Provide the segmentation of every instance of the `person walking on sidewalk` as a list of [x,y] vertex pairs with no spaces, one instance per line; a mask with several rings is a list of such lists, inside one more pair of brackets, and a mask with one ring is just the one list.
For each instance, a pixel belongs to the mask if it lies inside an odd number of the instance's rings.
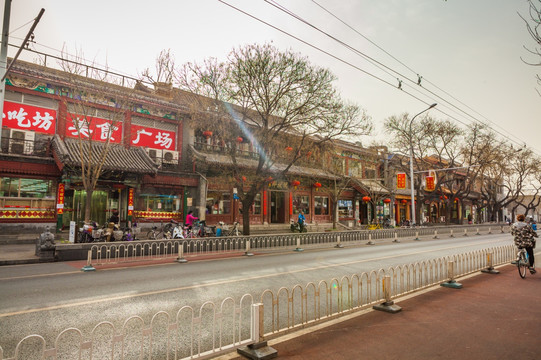
[[525,222],[525,217],[522,213],[516,216],[517,221],[511,225],[511,234],[514,238],[515,245],[520,248],[525,248],[527,252],[529,260],[529,269],[532,274],[536,273],[535,266],[535,262],[533,250],[535,248],[536,242],[535,238],[539,235],[533,230],[531,225]]

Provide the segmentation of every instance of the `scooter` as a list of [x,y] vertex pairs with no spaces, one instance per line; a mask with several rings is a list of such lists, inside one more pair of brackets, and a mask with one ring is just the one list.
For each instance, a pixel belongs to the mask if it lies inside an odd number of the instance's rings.
[[300,224],[292,219],[290,221],[290,228],[291,232],[298,232],[300,233],[307,232],[307,228],[305,224]]

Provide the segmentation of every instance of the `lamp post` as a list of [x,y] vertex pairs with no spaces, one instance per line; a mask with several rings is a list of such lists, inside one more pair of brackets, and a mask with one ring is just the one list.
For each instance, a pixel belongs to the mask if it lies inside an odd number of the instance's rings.
[[416,224],[415,201],[414,187],[413,168],[413,153],[412,130],[412,124],[415,118],[419,115],[431,109],[437,105],[437,103],[434,103],[424,110],[415,115],[410,122],[409,126],[410,146],[410,175],[411,197],[411,213],[412,225]]

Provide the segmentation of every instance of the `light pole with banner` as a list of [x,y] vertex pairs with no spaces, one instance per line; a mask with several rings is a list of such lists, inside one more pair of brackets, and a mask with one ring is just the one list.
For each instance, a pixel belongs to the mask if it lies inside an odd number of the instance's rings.
[[434,103],[426,109],[420,112],[414,116],[410,122],[409,127],[410,152],[410,176],[411,198],[411,217],[412,221],[411,226],[416,224],[415,201],[414,185],[414,181],[413,174],[414,176],[413,167],[413,152],[412,129],[412,124],[416,117],[421,114],[431,109],[437,105],[437,103]]

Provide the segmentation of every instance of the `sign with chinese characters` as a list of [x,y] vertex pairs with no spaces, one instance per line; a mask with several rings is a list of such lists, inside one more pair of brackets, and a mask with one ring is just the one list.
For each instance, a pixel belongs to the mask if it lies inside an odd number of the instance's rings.
[[397,173],[397,189],[406,189],[406,173]]
[[68,113],[65,136],[78,138],[80,133],[82,139],[91,139],[95,141],[100,141],[105,142],[110,136],[110,143],[121,143],[122,137],[122,123],[118,122],[115,124],[110,120],[103,119],[89,116],[85,117],[81,115],[74,115],[75,119]]
[[434,191],[435,189],[435,184],[434,177],[432,176],[427,176],[425,177],[426,187],[426,191]]
[[57,214],[63,214],[64,202],[65,189],[65,185],[64,183],[60,183],[58,186],[57,203]]
[[135,125],[131,125],[131,146],[141,146],[150,148],[159,149],[176,150],[176,133],[171,131],[167,131]]
[[3,126],[14,129],[26,130],[49,134],[55,134],[56,126],[56,110],[48,109],[5,101],[3,109]]
[[134,201],[134,189],[132,188],[130,188],[128,192],[128,216],[132,216],[134,207],[133,205]]

